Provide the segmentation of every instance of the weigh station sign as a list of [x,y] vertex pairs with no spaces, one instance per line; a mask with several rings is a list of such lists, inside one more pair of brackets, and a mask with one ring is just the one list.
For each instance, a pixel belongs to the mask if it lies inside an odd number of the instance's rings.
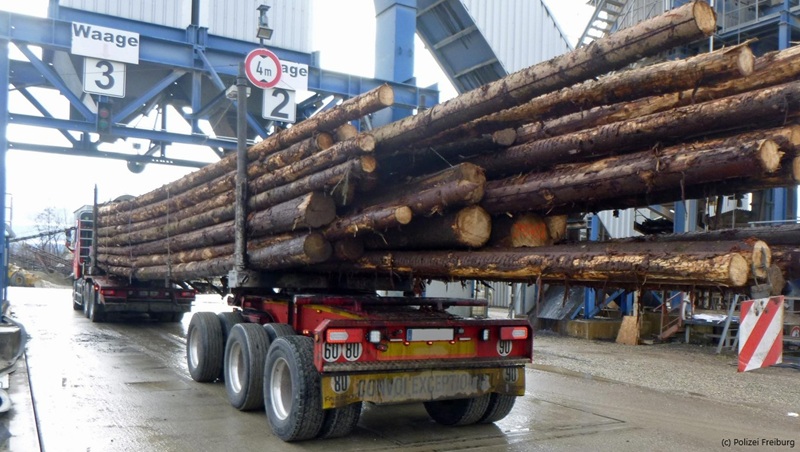
[[308,65],[280,60],[275,53],[263,48],[257,48],[250,52],[245,59],[245,70],[248,80],[255,86],[264,89],[262,118],[293,124],[296,120],[296,91],[307,91],[308,79]]
[[125,94],[125,86],[126,64],[139,64],[140,38],[138,33],[103,27],[84,23],[72,22],[71,54],[75,55],[84,56],[83,91],[87,93],[124,98]]

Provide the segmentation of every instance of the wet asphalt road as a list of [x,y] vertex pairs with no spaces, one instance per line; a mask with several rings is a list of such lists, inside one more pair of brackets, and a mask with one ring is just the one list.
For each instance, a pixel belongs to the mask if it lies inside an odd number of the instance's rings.
[[[669,394],[638,387],[531,368],[527,369],[527,395],[519,400],[510,416],[496,424],[450,428],[430,422],[421,404],[365,408],[356,431],[347,438],[286,444],[272,435],[263,411],[242,413],[229,406],[223,384],[199,384],[191,380],[185,365],[185,339],[189,316],[180,324],[162,324],[144,320],[94,324],[71,308],[70,290],[12,288],[8,293],[16,316],[26,327],[32,338],[28,345],[27,362],[12,381],[13,410],[0,421],[11,432],[4,448],[15,451],[37,451],[37,427],[43,451],[431,451],[464,450],[491,451],[586,450],[638,451],[643,450],[727,450],[728,440],[735,450],[787,450],[791,448],[765,445],[760,439],[793,440],[800,449],[800,425],[797,419],[776,413],[689,396]],[[226,311],[225,303],[212,296],[196,303],[195,311]],[[26,369],[30,376],[33,403],[23,400],[26,392],[21,389]],[[759,446],[735,446],[745,438],[759,441]],[[25,411],[36,408],[36,422]]]

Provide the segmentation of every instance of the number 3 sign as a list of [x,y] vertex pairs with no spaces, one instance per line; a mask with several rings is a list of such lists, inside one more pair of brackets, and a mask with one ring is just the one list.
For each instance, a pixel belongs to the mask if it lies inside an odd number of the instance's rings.
[[123,63],[106,60],[90,58],[84,58],[84,67],[83,88],[84,92],[122,98],[125,98],[125,81],[126,65]]

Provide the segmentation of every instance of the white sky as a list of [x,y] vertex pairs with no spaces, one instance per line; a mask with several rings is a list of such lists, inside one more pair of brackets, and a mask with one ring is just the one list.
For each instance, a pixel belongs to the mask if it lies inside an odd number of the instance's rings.
[[[62,210],[70,225],[73,211],[82,205],[92,203],[93,185],[98,184],[101,201],[109,200],[123,194],[142,194],[185,175],[193,169],[150,164],[141,174],[134,174],[127,170],[125,161],[117,160],[65,156],[25,151],[10,150],[7,154],[7,192],[11,197],[13,228],[18,235],[30,232],[35,216],[49,206]],[[354,0],[332,1],[314,0],[315,15],[314,28],[313,47],[321,52],[321,66],[334,71],[369,77],[373,76],[374,58],[374,0]],[[577,40],[588,18],[586,0],[545,0],[564,31],[573,43]],[[438,82],[443,99],[452,97],[455,92],[430,55],[424,51],[417,51],[416,74],[419,86],[428,86]],[[46,17],[47,0],[0,0],[0,10]],[[214,161],[213,153],[205,149],[181,150],[181,155],[171,146],[167,156],[205,161]],[[38,142],[29,138],[30,134],[43,134],[42,129],[11,127],[8,131],[9,141]],[[36,114],[19,95],[11,93],[9,111]],[[105,150],[132,152],[130,144],[120,141]],[[342,27],[343,23],[373,24],[361,27]],[[346,20],[330,20],[330,18],[344,15]],[[64,138],[56,134],[53,143]],[[418,49],[423,49],[421,42],[417,39]],[[182,120],[169,123],[171,127]]]

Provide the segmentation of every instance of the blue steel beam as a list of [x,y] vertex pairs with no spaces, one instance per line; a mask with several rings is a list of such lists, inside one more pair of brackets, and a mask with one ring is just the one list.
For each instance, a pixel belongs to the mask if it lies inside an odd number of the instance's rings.
[[[205,136],[195,136],[169,132],[134,128],[125,128],[112,125],[112,135],[121,136],[148,140],[216,147],[227,149],[236,149],[236,141],[209,138]],[[79,122],[60,119],[18,114],[8,114],[9,123],[30,126],[92,133],[96,132],[96,126],[94,122]]]
[[[8,267],[7,262],[8,258],[7,254],[6,229],[6,157],[8,146],[7,138],[8,118],[7,114],[0,114],[0,229],[0,272],[0,296],[2,296],[1,302],[7,299],[6,295]],[[9,41],[0,37],[0,86],[4,87],[0,91],[0,111],[8,111],[8,90],[4,88],[9,85]]]
[[209,162],[203,162],[181,159],[175,159],[150,155],[129,154],[99,150],[93,147],[79,147],[69,148],[54,146],[12,142],[8,142],[8,150],[19,150],[73,156],[115,159],[145,164],[149,163],[200,168],[209,164]]
[[124,108],[114,114],[113,119],[113,123],[119,123],[127,121],[129,116],[133,115],[142,105],[149,102],[174,82],[184,75],[187,71],[179,70],[174,70],[167,76],[153,86],[147,91],[132,101]]
[[[45,117],[50,118],[55,118],[26,88],[21,88],[16,90],[22,95]],[[60,130],[63,136],[74,145],[77,145],[77,140],[70,134],[64,130]]]
[[72,93],[58,74],[49,66],[36,57],[26,45],[18,44],[17,47],[35,68],[46,78],[48,82],[59,90],[64,97],[68,99],[71,105],[87,119],[94,118],[94,113],[89,110],[74,93]]

